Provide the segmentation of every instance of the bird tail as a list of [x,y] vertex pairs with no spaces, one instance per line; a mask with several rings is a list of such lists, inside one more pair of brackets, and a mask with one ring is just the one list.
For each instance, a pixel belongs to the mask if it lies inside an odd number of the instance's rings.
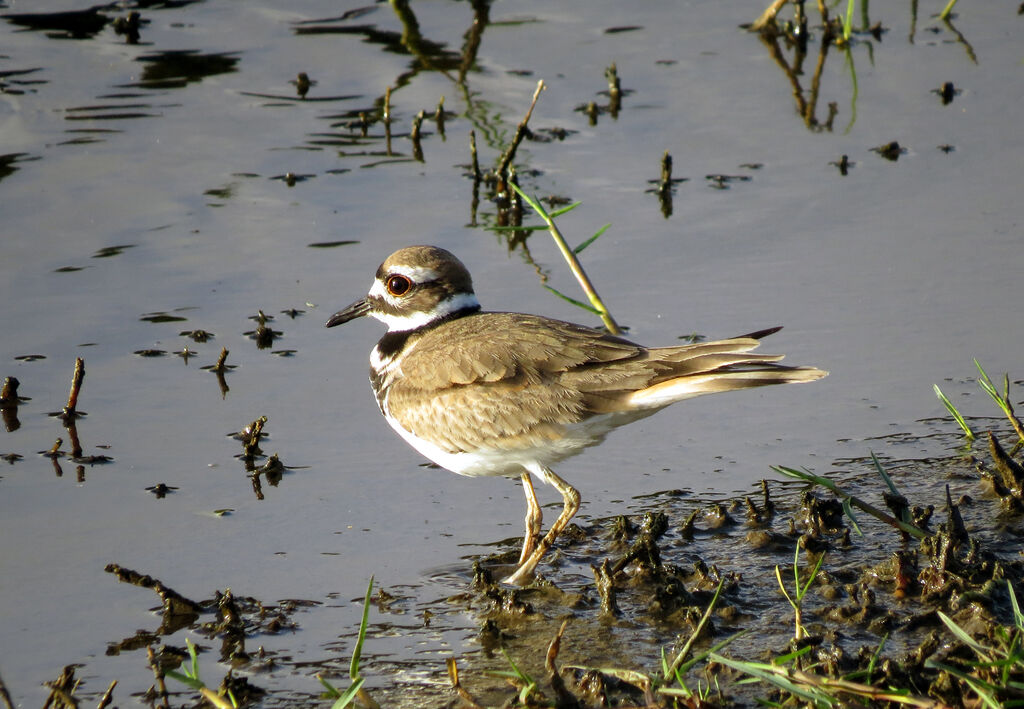
[[828,372],[814,367],[804,366],[793,367],[777,364],[784,356],[751,353],[759,344],[760,339],[781,329],[777,327],[730,339],[676,348],[652,349],[651,354],[675,371],[664,374],[649,386],[630,395],[629,399],[631,406],[639,409],[665,406],[674,402],[703,395],[778,384],[811,382],[827,376]]

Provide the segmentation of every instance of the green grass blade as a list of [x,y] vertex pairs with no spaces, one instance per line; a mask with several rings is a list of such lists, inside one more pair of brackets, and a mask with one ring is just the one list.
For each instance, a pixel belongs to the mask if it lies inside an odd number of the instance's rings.
[[848,0],[846,11],[843,23],[843,37],[845,41],[848,41],[852,33],[852,21],[854,5],[854,0]]
[[356,644],[354,648],[350,666],[350,677],[354,682],[360,679],[359,669],[362,647],[365,639],[367,627],[371,595],[374,581],[374,577],[371,575],[364,599],[364,604],[362,616]]
[[512,668],[512,673],[511,677],[517,678],[527,685],[536,685],[535,681],[530,676],[520,669],[512,659],[504,648],[501,648],[501,651],[506,660]]
[[[688,654],[693,644],[697,639],[710,617],[720,597],[726,578],[722,576],[714,594],[697,625],[689,638],[682,648],[673,660],[669,668],[674,673],[676,668],[680,667]],[[667,673],[663,677],[663,681],[667,682],[672,679],[672,675]]]
[[969,647],[985,662],[990,662],[992,650],[980,644],[965,631],[956,624],[951,618],[941,611],[937,611],[940,618],[949,630],[962,642]]
[[867,680],[870,684],[872,674],[873,674],[875,667],[888,640],[889,634],[885,632],[878,647],[872,655],[867,668]]
[[725,657],[715,653],[710,655],[710,659],[757,678],[818,706],[830,707],[835,706],[841,706],[839,700],[830,696],[825,692],[801,686],[785,677],[786,669],[760,663],[744,662]]
[[827,478],[815,474],[805,469],[803,471],[783,466],[769,466],[772,470],[782,475],[818,485],[824,487],[837,494],[840,494],[837,485]]
[[545,288],[559,297],[576,306],[586,310],[596,315],[600,316],[601,312],[588,304],[582,302],[564,294],[550,286],[544,285]]
[[844,512],[850,521],[854,530],[859,536],[863,537],[864,535],[860,527],[857,519],[853,512],[852,506],[849,497],[841,499]]
[[[812,583],[816,580],[818,574],[825,558],[825,554],[821,553],[815,565],[808,578],[806,583],[800,591],[800,595],[801,601],[810,588]],[[798,578],[798,584],[799,582],[799,576]]]
[[698,663],[706,659],[710,653],[717,652],[739,638],[747,634],[750,630],[742,630],[719,642],[701,653],[694,656],[679,666],[675,671],[676,675],[683,674]]
[[1014,615],[1015,625],[1019,630],[1024,630],[1024,614],[1022,614],[1018,601],[1011,582],[1007,579],[1007,587]]
[[560,216],[569,212],[573,210],[582,204],[582,202],[574,202],[574,203],[558,209],[548,215],[549,217],[554,218]]
[[332,705],[332,709],[345,709],[352,705],[366,678],[358,677],[352,684]]
[[318,673],[316,677],[324,687],[328,696],[328,698],[335,699],[341,696],[341,692],[328,681],[323,675]]
[[164,672],[165,676],[175,680],[195,690],[201,689],[205,687],[204,683],[200,680],[187,674],[172,670],[168,670]]
[[964,418],[956,408],[943,393],[937,385],[933,385],[936,394],[947,410],[953,417],[963,430],[968,441],[975,441],[975,434],[967,423]]
[[980,374],[978,381],[979,386],[992,398],[994,402],[1002,408],[1005,408],[1003,400],[991,380],[989,376],[977,359],[973,360]]
[[511,181],[508,185],[529,204],[545,222],[556,245],[577,281],[588,298],[593,310],[602,320],[607,330],[614,335],[621,335],[621,329],[615,321],[586,274],[575,253],[569,246],[552,218],[543,208],[536,199],[529,196]]
[[819,485],[831,491],[841,499],[848,500],[850,504],[880,520],[901,530],[919,539],[926,537],[926,533],[912,524],[893,517],[884,511],[855,496],[845,493],[835,483],[828,479],[814,474],[809,471],[801,471],[782,466],[770,466],[773,471],[786,476]]
[[878,459],[875,453],[872,450],[870,453],[872,461],[877,471],[889,489],[890,493],[895,496],[899,496],[900,494],[898,490]]
[[531,231],[529,232],[538,231],[545,231],[548,227],[544,225],[522,225],[518,226],[495,226],[489,227],[489,230],[496,232],[508,232]]
[[513,182],[510,182],[509,185],[539,216],[546,222],[550,220],[551,216],[543,207],[538,200],[529,195]]
[[190,676],[198,680],[199,678],[199,674],[198,655],[195,644],[190,639],[186,638],[186,644],[190,659],[190,668],[191,666]]
[[935,661],[930,658],[925,661],[925,667],[929,667],[945,671],[967,683],[988,709],[1002,709],[1006,706],[995,699],[992,695],[998,688],[969,674],[956,667],[941,662]]
[[795,651],[773,658],[773,665],[787,665],[795,660],[800,658],[812,651],[813,647],[812,645],[808,644]]
[[579,254],[605,232],[611,226],[611,222],[603,226],[592,236],[573,249],[574,254]]

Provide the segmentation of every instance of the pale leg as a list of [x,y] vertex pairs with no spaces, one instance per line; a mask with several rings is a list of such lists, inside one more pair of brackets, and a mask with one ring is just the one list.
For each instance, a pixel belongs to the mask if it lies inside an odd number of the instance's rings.
[[580,496],[578,491],[548,468],[541,466],[537,466],[530,470],[545,482],[555,487],[561,494],[563,498],[563,510],[539,544],[511,575],[502,581],[511,585],[524,585],[531,578],[536,567],[544,555],[550,548],[559,535],[579,509],[580,503]]
[[523,471],[521,478],[527,502],[527,511],[525,519],[525,535],[521,555],[517,565],[522,565],[531,555],[540,536],[543,516],[533,485],[531,476],[529,472]]

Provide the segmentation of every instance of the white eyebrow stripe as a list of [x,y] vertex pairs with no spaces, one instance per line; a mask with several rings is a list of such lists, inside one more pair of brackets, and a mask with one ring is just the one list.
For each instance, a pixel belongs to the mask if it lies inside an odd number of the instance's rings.
[[396,265],[390,269],[389,274],[397,274],[407,276],[415,283],[419,284],[431,281],[437,280],[439,276],[436,270],[427,267],[400,265]]

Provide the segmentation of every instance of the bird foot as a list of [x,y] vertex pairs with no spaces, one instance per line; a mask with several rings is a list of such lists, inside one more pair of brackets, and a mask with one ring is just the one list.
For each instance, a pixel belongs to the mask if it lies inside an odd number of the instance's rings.
[[524,564],[518,567],[513,573],[501,580],[503,584],[522,587],[528,584],[533,578],[533,572],[536,564]]

